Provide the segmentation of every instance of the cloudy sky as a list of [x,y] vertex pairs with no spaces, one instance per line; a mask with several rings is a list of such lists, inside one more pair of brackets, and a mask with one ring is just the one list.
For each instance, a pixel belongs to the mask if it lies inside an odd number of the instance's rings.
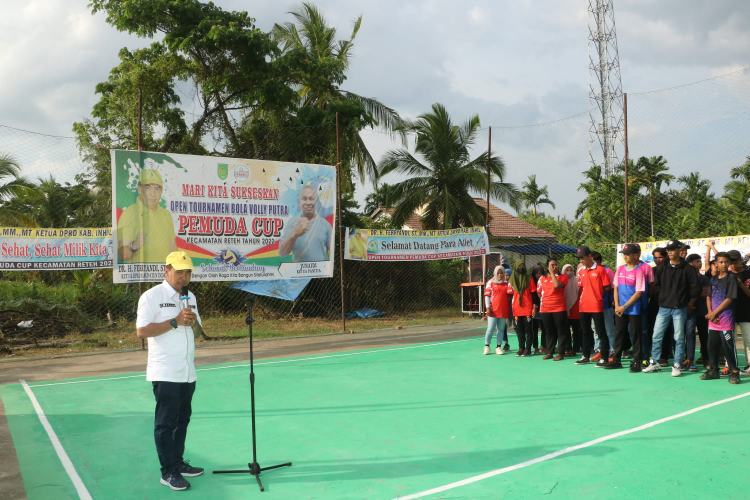
[[[480,116],[483,128],[477,140],[477,150],[487,147],[487,127],[493,127],[493,150],[505,158],[508,181],[520,184],[530,174],[536,174],[540,182],[548,185],[559,214],[572,214],[582,195],[576,189],[590,161],[589,120],[589,93],[588,0],[494,0],[457,2],[445,0],[318,0],[317,5],[343,38],[349,35],[353,18],[364,16],[345,89],[377,98],[409,118],[428,111],[433,102],[443,103],[458,123],[474,113]],[[742,0],[614,0],[623,90],[629,93],[630,156],[663,154],[677,175],[700,169],[719,193],[731,167],[742,163],[750,151],[750,2]],[[53,175],[60,180],[69,180],[80,169],[71,140],[26,134],[7,127],[71,137],[71,123],[87,118],[96,98],[94,88],[117,62],[118,48],[143,46],[148,42],[117,32],[106,24],[102,15],[91,16],[85,0],[4,0],[0,30],[0,129],[0,151],[14,153],[29,177]],[[247,10],[263,30],[290,19],[287,12],[300,4],[292,0],[221,0],[215,3],[232,10]],[[364,136],[376,157],[396,145],[376,130]],[[369,188],[360,187],[357,198],[362,199]]]

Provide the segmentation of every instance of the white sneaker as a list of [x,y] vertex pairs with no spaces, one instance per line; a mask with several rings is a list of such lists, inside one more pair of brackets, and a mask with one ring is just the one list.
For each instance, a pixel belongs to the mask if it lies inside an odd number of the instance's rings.
[[495,351],[496,354],[499,355],[503,355],[505,354],[504,350],[500,347],[497,347]]
[[671,376],[673,377],[677,377],[681,376],[682,372],[681,368],[679,366],[675,365],[672,368]]
[[490,350],[489,346],[485,346],[484,349],[483,353],[484,355],[488,355],[490,354]]
[[661,367],[662,366],[658,363],[650,363],[647,367],[642,370],[642,372],[647,373],[655,372],[660,371]]

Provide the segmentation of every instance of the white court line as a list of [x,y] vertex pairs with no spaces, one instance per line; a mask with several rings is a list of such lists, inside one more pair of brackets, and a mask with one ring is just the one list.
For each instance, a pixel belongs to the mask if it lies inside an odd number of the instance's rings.
[[[278,364],[292,363],[300,361],[307,361],[345,357],[362,355],[382,352],[406,350],[470,341],[477,341],[476,337],[456,340],[393,348],[382,349],[378,348],[366,351],[361,351],[346,353],[290,359],[272,361],[255,363],[255,366],[262,366]],[[73,381],[69,381],[35,384],[29,386],[34,388],[41,387],[78,384],[105,381],[138,378],[142,378],[144,373],[134,375],[92,379]],[[220,370],[243,367],[247,367],[249,363],[206,368],[197,368],[197,372]]]
[[93,499],[77,472],[72,462],[64,449],[55,432],[52,428],[42,408],[31,389],[24,379],[19,380],[30,400],[37,415],[51,442],[57,455],[74,486],[80,499],[88,500]]
[[551,460],[564,455],[624,436],[638,432],[715,407],[749,396],[750,392],[745,393],[694,408],[683,412],[646,423],[642,425],[611,434],[569,447],[529,460],[513,465],[491,471],[441,486],[397,498],[399,500],[408,500],[420,498],[440,493],[471,484],[493,477]]

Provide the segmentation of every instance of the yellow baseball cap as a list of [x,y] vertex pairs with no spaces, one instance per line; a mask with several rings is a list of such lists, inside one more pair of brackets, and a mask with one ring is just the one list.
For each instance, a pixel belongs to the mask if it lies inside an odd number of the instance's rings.
[[166,265],[171,265],[173,269],[178,270],[193,270],[193,265],[191,257],[187,255],[184,251],[174,251],[167,255],[166,260]]
[[163,181],[161,176],[157,170],[151,169],[142,169],[139,182],[141,185],[154,184],[161,186],[163,186]]

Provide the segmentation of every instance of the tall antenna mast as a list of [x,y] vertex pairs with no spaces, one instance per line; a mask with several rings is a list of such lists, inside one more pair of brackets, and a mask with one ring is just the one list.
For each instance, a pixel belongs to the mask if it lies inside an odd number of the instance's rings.
[[622,146],[623,118],[623,97],[618,49],[615,26],[613,0],[589,0],[589,48],[590,70],[593,77],[590,86],[590,141],[592,145],[598,143],[599,148],[590,147],[591,162],[603,166],[605,177],[613,174],[620,158],[618,154]]

